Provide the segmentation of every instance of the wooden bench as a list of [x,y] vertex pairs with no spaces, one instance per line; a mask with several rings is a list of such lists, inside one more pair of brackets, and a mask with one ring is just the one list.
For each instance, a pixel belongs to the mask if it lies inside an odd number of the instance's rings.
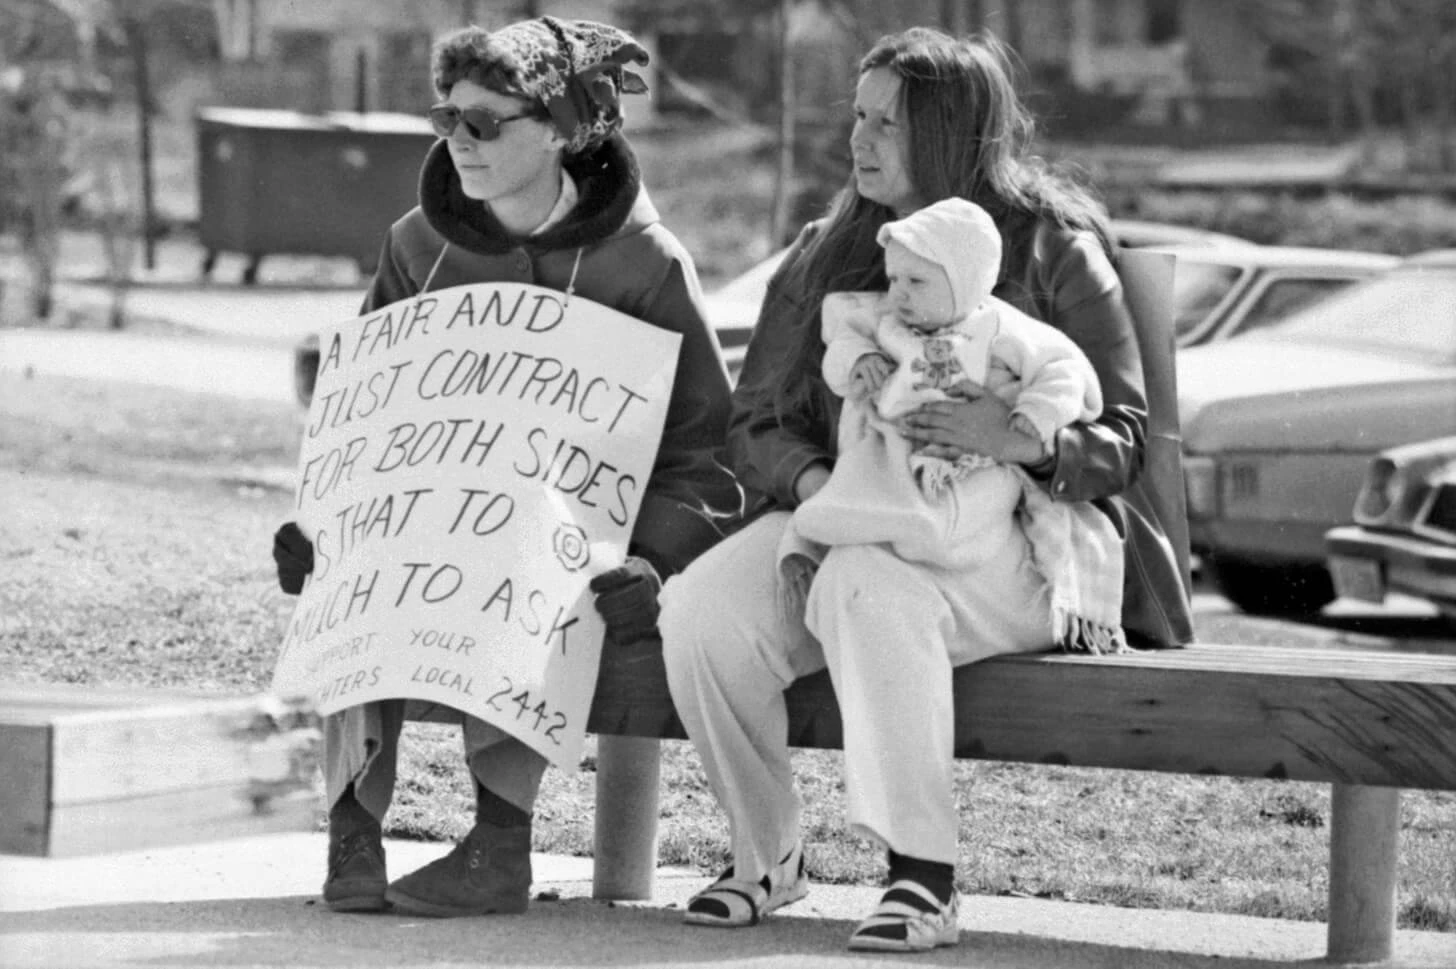
[[[956,756],[975,759],[1331,783],[1328,958],[1336,963],[1390,959],[1395,927],[1400,789],[1456,790],[1456,651],[1448,655],[1341,646],[1276,647],[1211,644],[1112,656],[1052,654],[998,658],[955,670]],[[608,648],[587,729],[599,735],[596,888],[609,897],[650,897],[655,850],[658,739],[685,737],[668,695],[660,652],[646,643],[631,649]],[[837,749],[843,745],[838,706],[826,673],[798,680],[788,691],[790,741],[794,746]]]

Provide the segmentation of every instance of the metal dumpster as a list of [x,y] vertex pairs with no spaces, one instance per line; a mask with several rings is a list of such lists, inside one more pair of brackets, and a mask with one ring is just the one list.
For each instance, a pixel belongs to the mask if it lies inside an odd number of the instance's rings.
[[219,252],[241,252],[249,258],[243,281],[254,283],[261,258],[269,254],[337,255],[354,259],[365,273],[372,272],[388,225],[416,204],[419,168],[435,137],[426,119],[405,114],[336,112],[323,115],[307,115],[290,111],[205,107],[196,113],[200,242],[207,251],[202,274],[210,273]]

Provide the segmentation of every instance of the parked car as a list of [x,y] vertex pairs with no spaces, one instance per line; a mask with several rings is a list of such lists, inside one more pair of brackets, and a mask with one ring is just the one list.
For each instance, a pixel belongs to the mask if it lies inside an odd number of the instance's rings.
[[1244,337],[1182,351],[1177,368],[1191,547],[1224,595],[1246,612],[1293,615],[1315,611],[1336,596],[1326,563],[1325,532],[1347,521],[1371,458],[1387,448],[1449,434],[1456,425],[1456,249],[1414,256],[1387,273],[1355,285]]
[[1249,240],[1230,234],[1164,222],[1120,218],[1111,220],[1112,231],[1119,245],[1132,248],[1173,245],[1199,247],[1252,247],[1258,245]]
[[1385,450],[1371,462],[1352,512],[1353,524],[1336,527],[1325,534],[1328,564],[1337,594],[1380,604],[1391,591],[1425,599],[1434,604],[1452,624],[1456,624],[1456,435]]
[[1256,245],[1251,243],[1244,246],[1155,246],[1160,251],[1170,251],[1177,257],[1173,292],[1176,342],[1180,349],[1226,339],[1263,328],[1352,284],[1393,268],[1401,260],[1388,254],[1332,249]]

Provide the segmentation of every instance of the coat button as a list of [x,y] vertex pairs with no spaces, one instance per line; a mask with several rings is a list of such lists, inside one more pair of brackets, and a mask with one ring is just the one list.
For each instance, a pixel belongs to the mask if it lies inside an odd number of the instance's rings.
[[1057,493],[1065,493],[1067,489],[1067,483],[1064,481],[1060,481],[1055,485],[1055,489]]

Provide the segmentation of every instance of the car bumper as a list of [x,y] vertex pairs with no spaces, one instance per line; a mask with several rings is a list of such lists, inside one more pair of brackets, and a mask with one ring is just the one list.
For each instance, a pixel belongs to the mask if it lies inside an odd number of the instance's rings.
[[1456,547],[1411,536],[1383,533],[1352,525],[1331,529],[1326,538],[1330,566],[1337,592],[1343,596],[1377,602],[1382,601],[1387,590],[1425,598],[1444,604],[1456,604]]

